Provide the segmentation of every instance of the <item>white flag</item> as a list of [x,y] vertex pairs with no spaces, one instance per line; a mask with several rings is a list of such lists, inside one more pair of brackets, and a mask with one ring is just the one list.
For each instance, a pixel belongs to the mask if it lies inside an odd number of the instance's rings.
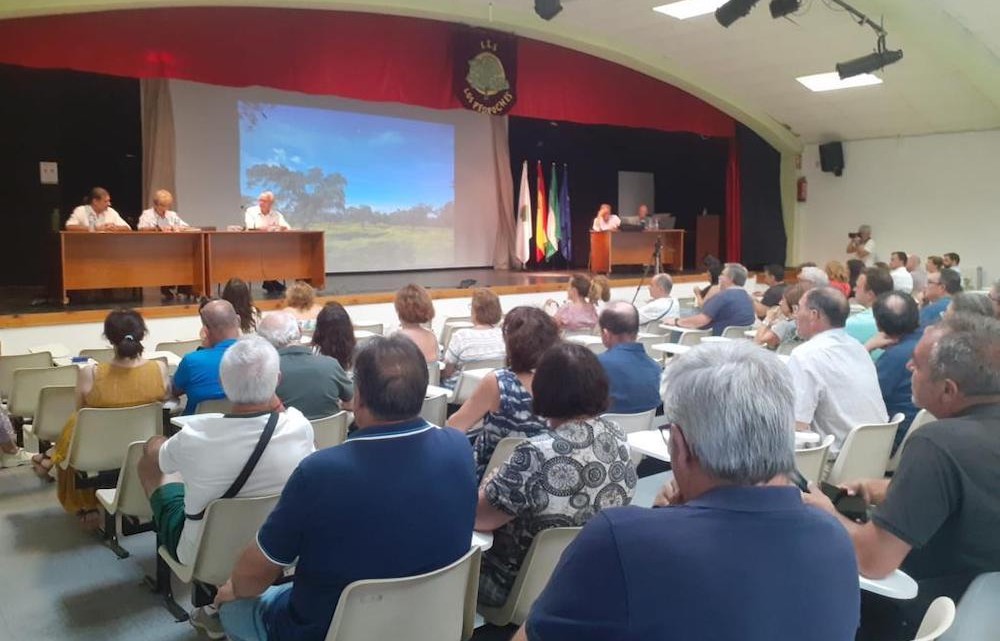
[[515,254],[522,267],[528,262],[530,255],[530,243],[532,236],[531,194],[528,179],[528,172],[527,161],[523,161],[522,173],[519,191],[517,220],[516,225],[516,245]]

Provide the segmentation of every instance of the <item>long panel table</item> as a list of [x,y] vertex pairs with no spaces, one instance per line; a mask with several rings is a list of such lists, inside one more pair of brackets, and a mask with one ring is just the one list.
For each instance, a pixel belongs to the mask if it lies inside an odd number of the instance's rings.
[[204,276],[204,232],[149,233],[128,231],[71,232],[61,231],[62,297],[65,302],[69,290],[188,285],[200,296],[207,291]]
[[661,241],[661,261],[663,266],[669,266],[678,270],[683,268],[684,252],[684,230],[651,230],[647,231],[591,231],[591,271],[601,273],[610,273],[617,265],[640,265],[649,264],[652,258],[657,239]]
[[62,297],[66,301],[67,292],[73,290],[188,285],[199,295],[207,294],[213,285],[237,276],[251,282],[267,280],[306,280],[319,290],[325,287],[325,251],[323,231],[247,232],[193,231],[169,233],[124,231],[90,232],[64,232],[60,234],[61,249]]
[[323,289],[325,285],[325,254],[323,231],[295,231],[273,232],[248,231],[242,232],[216,231],[205,233],[205,277],[207,286],[226,282],[229,278],[238,277],[249,282],[254,281],[291,279],[308,281],[315,289]]

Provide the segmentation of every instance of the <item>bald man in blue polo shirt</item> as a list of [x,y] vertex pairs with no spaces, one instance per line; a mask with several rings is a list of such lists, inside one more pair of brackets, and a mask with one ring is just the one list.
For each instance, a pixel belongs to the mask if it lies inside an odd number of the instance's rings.
[[659,394],[661,367],[647,355],[643,344],[637,342],[639,326],[639,314],[634,306],[624,301],[612,301],[602,310],[599,320],[602,342],[607,349],[597,357],[609,379],[610,412],[625,414],[644,412],[658,407],[660,403]]
[[[231,641],[321,641],[325,638],[340,594],[349,583],[364,579],[396,578],[426,573],[454,562],[470,549],[478,495],[473,452],[465,435],[451,428],[437,428],[419,417],[428,382],[427,364],[419,348],[405,336],[370,340],[358,355],[354,369],[356,422],[359,428],[341,445],[321,450],[303,460],[289,480],[273,512],[237,562],[230,581],[219,590],[217,601],[223,626]],[[271,586],[292,563],[296,566],[294,582]]]
[[661,509],[626,507],[605,509],[593,516],[564,554],[515,641],[643,641],[676,639],[852,641],[858,625],[860,596],[857,564],[850,539],[834,517],[804,504],[800,491],[788,483],[787,476],[794,468],[794,393],[790,374],[775,356],[745,340],[722,344],[703,344],[674,359],[666,371],[664,411],[669,420],[669,447],[675,482],[660,495]]

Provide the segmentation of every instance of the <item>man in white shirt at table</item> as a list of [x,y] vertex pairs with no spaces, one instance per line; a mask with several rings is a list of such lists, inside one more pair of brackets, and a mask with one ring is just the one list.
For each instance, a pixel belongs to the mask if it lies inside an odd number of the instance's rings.
[[621,222],[620,218],[612,213],[611,204],[603,203],[600,207],[592,226],[592,231],[616,231],[620,228]]
[[100,187],[94,187],[90,192],[84,204],[75,208],[66,223],[65,228],[70,231],[98,231],[131,230],[129,224],[123,220],[116,210],[110,207],[111,199],[109,192],[105,189]]
[[161,189],[155,192],[152,199],[152,207],[143,211],[138,221],[137,228],[141,230],[150,231],[155,230],[167,232],[179,231],[191,228],[188,224],[180,218],[176,211],[169,209],[173,204],[173,197],[169,191]]
[[[275,198],[271,191],[264,191],[259,195],[257,205],[248,207],[245,212],[244,226],[246,230],[259,230],[271,232],[289,231],[291,227],[287,222],[282,214],[273,206]],[[286,288],[283,283],[273,280],[265,280],[262,287],[269,293],[282,293]]]
[[846,333],[844,326],[849,313],[848,301],[841,292],[831,287],[819,287],[807,291],[801,299],[795,317],[798,335],[806,341],[791,353],[788,363],[795,389],[795,420],[797,429],[835,435],[835,441],[831,448],[834,453],[839,452],[848,433],[857,425],[884,423],[888,420],[886,407],[882,397],[874,364],[864,346]]
[[275,197],[271,191],[263,191],[258,198],[258,204],[247,208],[244,215],[245,221],[245,230],[284,231],[291,229],[284,217],[274,206]]

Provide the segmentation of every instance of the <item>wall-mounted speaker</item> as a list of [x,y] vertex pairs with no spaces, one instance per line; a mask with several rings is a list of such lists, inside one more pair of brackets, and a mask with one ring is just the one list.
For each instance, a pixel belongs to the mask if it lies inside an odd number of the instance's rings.
[[843,150],[843,146],[841,142],[832,142],[819,146],[820,162],[821,168],[823,172],[832,172],[838,177],[842,175],[845,165]]
[[535,0],[535,11],[537,15],[547,21],[553,19],[562,10],[561,1],[559,0]]

